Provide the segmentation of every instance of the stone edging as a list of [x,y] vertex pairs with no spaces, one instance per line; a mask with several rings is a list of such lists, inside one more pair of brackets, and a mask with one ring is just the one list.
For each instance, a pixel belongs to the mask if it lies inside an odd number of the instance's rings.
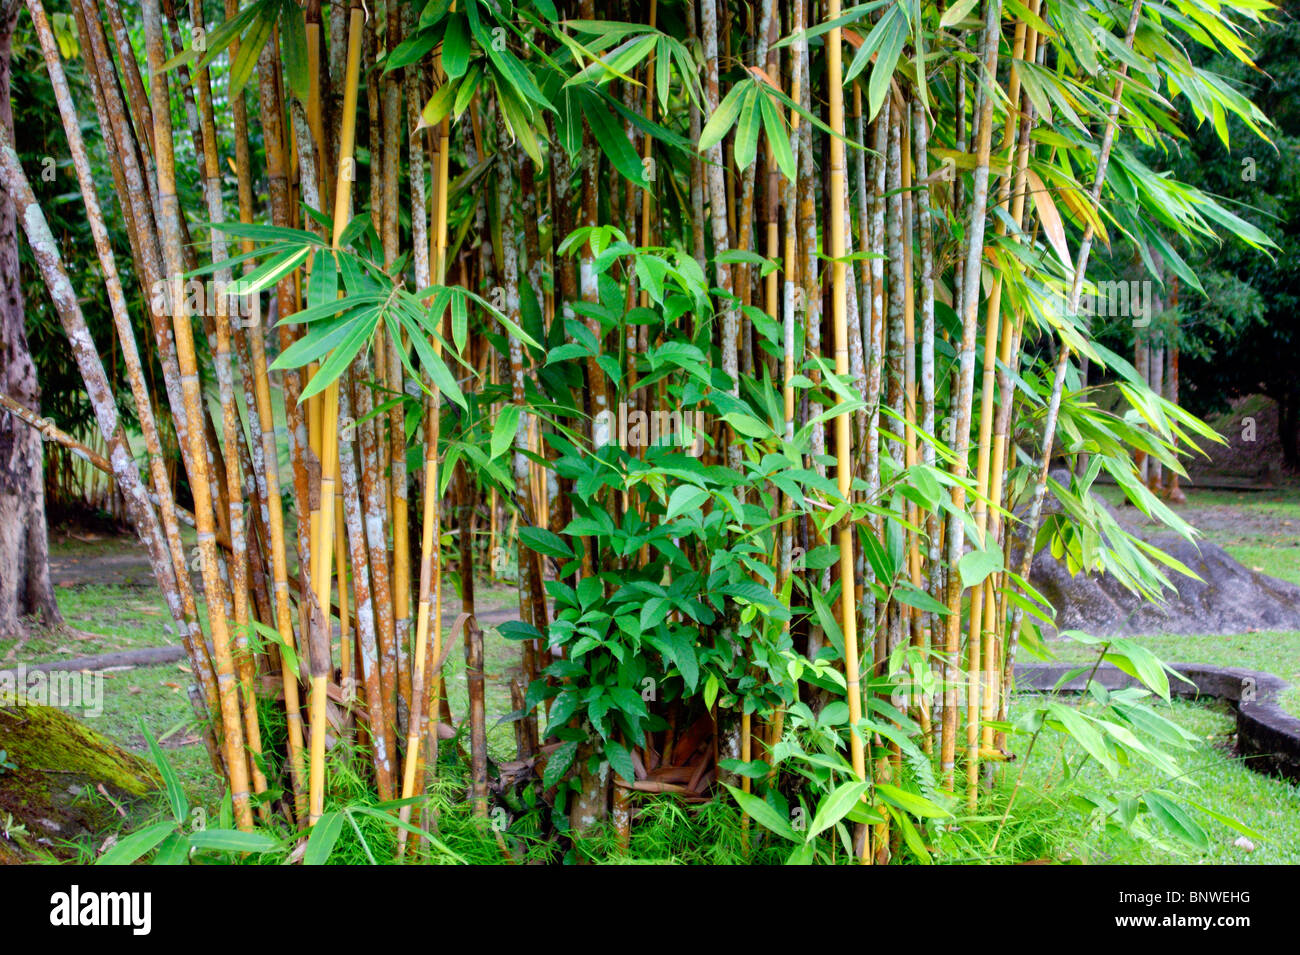
[[[1172,664],[1171,668],[1190,680],[1192,685],[1171,678],[1170,695],[1192,699],[1204,697],[1228,701],[1237,716],[1237,751],[1248,768],[1264,773],[1280,775],[1300,782],[1300,719],[1282,710],[1277,703],[1278,696],[1291,685],[1275,675],[1261,671],[1204,664]],[[1079,669],[1080,663],[1022,663],[1015,666],[1016,689],[1049,692],[1066,674]],[[1137,680],[1109,663],[1097,668],[1094,679],[1109,690],[1139,685]],[[1088,675],[1085,671],[1059,687],[1063,692],[1083,692]]]

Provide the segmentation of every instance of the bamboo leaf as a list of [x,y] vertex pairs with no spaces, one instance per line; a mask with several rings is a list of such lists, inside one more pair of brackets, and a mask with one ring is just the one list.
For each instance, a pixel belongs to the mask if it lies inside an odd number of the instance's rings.
[[982,583],[990,575],[1003,569],[1003,556],[1001,548],[992,545],[986,549],[970,550],[959,559],[958,568],[963,588],[970,588]]
[[811,841],[823,831],[840,822],[871,787],[871,782],[862,780],[852,780],[842,784],[822,798],[804,836],[807,841]]
[[[264,6],[272,0],[261,0],[242,9],[235,15],[207,34],[206,42],[207,47],[200,57],[195,69],[202,70],[237,38],[254,18],[260,15]],[[192,61],[198,51],[191,49],[181,53],[164,63],[163,70],[169,70],[179,65]]]
[[965,19],[971,12],[979,0],[959,0],[944,11],[940,19],[940,27],[948,28]]
[[309,75],[308,54],[304,15],[301,8],[295,2],[286,2],[282,5],[279,18],[280,46],[285,69],[285,76],[290,89],[299,100],[305,104],[309,96]]
[[1070,736],[1101,764],[1112,777],[1116,774],[1117,766],[1100,733],[1081,715],[1069,707],[1056,703],[1052,703],[1047,706],[1050,717],[1058,721]]
[[[385,57],[384,73],[417,63],[437,45],[438,36],[436,31],[429,29],[419,31],[403,40]],[[455,78],[461,74],[452,74],[448,66],[447,48],[450,44],[448,39],[444,37],[443,65],[450,77]],[[448,22],[447,37],[451,36],[453,20]]]
[[241,93],[252,75],[261,52],[270,37],[275,24],[275,19],[270,8],[264,5],[257,8],[258,12],[249,29],[241,41],[237,53],[231,66],[229,91],[231,96],[236,96]]
[[353,806],[344,811],[355,828],[355,822],[351,817],[354,813],[378,819],[387,825],[397,827],[417,836],[446,855],[458,864],[464,864],[465,860],[434,835],[427,830],[405,821],[399,817],[375,807],[363,806]]
[[1073,269],[1061,216],[1042,181],[1032,168],[1027,168],[1026,171],[1031,195],[1045,234],[1057,255],[1069,274]]
[[[338,273],[333,251],[321,249],[317,251],[313,258],[312,267],[307,290],[307,304],[309,309],[322,307],[330,303],[338,303]],[[302,321],[301,317],[295,317],[295,321]]]
[[648,188],[650,184],[644,179],[645,171],[640,158],[621,126],[602,102],[593,96],[585,95],[584,114],[594,137],[603,152],[620,174],[637,186]]
[[1187,803],[1224,825],[1252,839],[1263,841],[1267,838],[1260,832],[1246,825],[1235,818],[1219,812],[1187,798]]
[[458,352],[463,353],[467,342],[468,324],[468,313],[465,295],[458,293],[453,293],[450,298],[453,342]]
[[756,84],[752,84],[747,88],[736,125],[734,145],[734,157],[737,167],[742,170],[748,168],[756,158],[759,134],[762,124],[761,110],[759,103],[761,97]]
[[163,866],[184,865],[188,864],[189,858],[190,844],[185,835],[180,832],[172,832],[163,840],[150,864]]
[[1199,851],[1206,851],[1209,847],[1209,839],[1203,828],[1190,817],[1182,807],[1159,790],[1147,792],[1143,798],[1144,803],[1158,822],[1171,834]]
[[125,836],[96,860],[95,865],[131,865],[159,845],[170,836],[176,833],[176,824],[172,822],[162,822],[147,827]]
[[[908,27],[902,11],[904,7],[900,5],[892,8],[890,12],[894,14],[889,32],[882,40],[880,47],[876,54],[876,60],[868,86],[868,117],[874,121],[883,103],[908,34]],[[881,24],[887,18],[882,17]]]
[[458,84],[453,79],[439,86],[427,102],[421,113],[421,124],[426,127],[437,126],[452,110],[456,96]]
[[795,831],[788,820],[781,816],[776,809],[757,796],[743,791],[724,782],[724,785],[746,814],[772,832],[791,842],[800,843],[805,842]]
[[891,808],[891,813],[898,822],[905,841],[908,847],[923,865],[931,864],[932,860],[928,849],[908,814]]
[[139,723],[141,731],[145,738],[152,758],[163,781],[170,809],[177,825],[184,825],[188,812],[188,803],[184,791],[175,772],[141,716]]
[[517,435],[521,409],[518,405],[508,404],[503,407],[495,423],[490,444],[490,457],[494,459],[505,453],[515,442]]
[[779,169],[786,178],[793,182],[796,178],[797,173],[794,155],[791,149],[785,122],[781,112],[768,96],[764,94],[761,102],[762,116],[765,134],[772,149],[773,155]]
[[442,48],[442,65],[448,76],[453,79],[459,79],[467,70],[470,54],[470,42],[468,21],[456,15],[448,20]]
[[[421,365],[438,389],[460,407],[467,410],[468,406],[459,385],[444,361],[434,350],[426,339],[425,333],[415,321],[407,321],[404,317],[401,322],[406,328]],[[417,380],[420,376],[409,363],[404,350],[398,352],[403,358],[408,370]]]
[[953,815],[949,810],[920,795],[887,783],[876,783],[876,794],[887,802],[918,818],[944,818]]
[[378,323],[381,311],[373,307],[351,317],[344,322],[349,331],[320,366],[300,395],[300,403],[323,390],[338,379],[363,346],[367,345]]
[[230,295],[253,295],[276,284],[279,280],[293,272],[308,256],[312,252],[311,248],[303,247],[275,257],[241,279],[234,281],[230,287]]
[[271,371],[300,367],[317,360],[328,353],[348,336],[350,329],[346,316],[335,321],[317,325],[282,352],[270,366]]
[[739,82],[729,91],[709,118],[701,133],[697,146],[699,153],[705,152],[721,141],[736,121],[748,89],[754,82],[752,79]]
[[249,832],[232,829],[205,829],[190,834],[188,838],[191,848],[244,853],[254,853],[267,852],[277,848],[278,841],[264,832]]
[[302,865],[325,865],[342,832],[345,819],[342,812],[331,811],[322,814],[311,830],[302,859]]

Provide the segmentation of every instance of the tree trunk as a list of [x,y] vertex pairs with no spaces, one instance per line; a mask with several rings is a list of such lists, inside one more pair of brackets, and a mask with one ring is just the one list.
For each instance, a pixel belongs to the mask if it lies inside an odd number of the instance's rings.
[[[41,438],[39,432],[10,414],[0,414],[0,569],[0,639],[18,634],[23,615],[38,614],[48,623],[61,623],[49,577]],[[38,414],[40,393],[35,368],[25,334],[15,209],[7,195],[0,193],[0,391]],[[13,124],[10,94],[11,41],[20,5],[16,0],[0,1],[0,121],[12,136]]]

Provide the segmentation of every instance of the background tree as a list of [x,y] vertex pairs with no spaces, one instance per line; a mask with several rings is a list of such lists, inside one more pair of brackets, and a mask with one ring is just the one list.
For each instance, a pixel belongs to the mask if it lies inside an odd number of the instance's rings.
[[[39,614],[48,623],[62,622],[50,584],[41,434],[11,415],[0,411],[0,635],[9,636],[18,630],[22,615]],[[20,273],[17,225],[13,203],[0,191],[0,391],[38,414],[40,410],[40,388],[25,329],[24,299]],[[11,101],[12,43],[21,0],[0,1],[0,122],[11,135],[14,128]]]

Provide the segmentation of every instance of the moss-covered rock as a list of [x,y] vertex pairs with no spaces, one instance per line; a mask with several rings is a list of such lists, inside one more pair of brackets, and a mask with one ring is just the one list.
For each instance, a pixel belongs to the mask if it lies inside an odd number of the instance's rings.
[[99,792],[100,785],[117,803],[130,803],[158,788],[160,781],[153,766],[61,710],[40,706],[0,706],[0,750],[5,751],[4,766],[0,766],[0,864],[27,861],[40,857],[67,858],[75,853],[75,845],[88,837],[118,827],[122,821],[112,802]]

